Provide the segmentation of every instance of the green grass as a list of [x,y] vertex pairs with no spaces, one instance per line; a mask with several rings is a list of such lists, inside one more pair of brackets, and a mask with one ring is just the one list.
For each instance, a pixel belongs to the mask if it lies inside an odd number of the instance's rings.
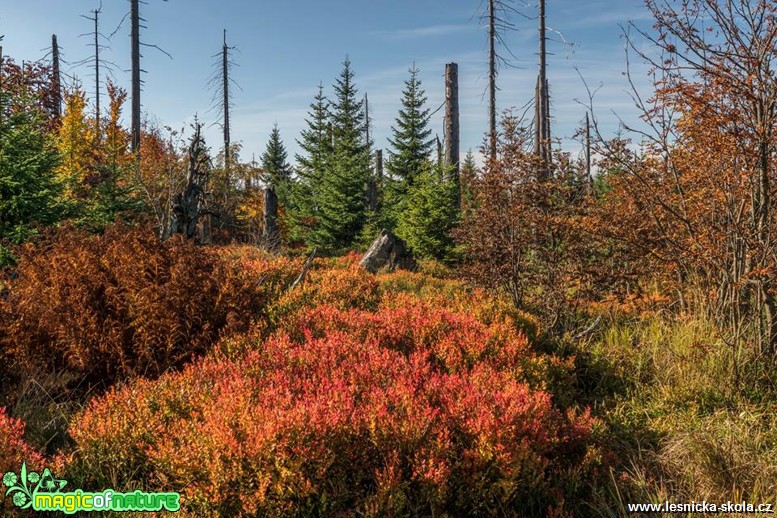
[[715,326],[702,318],[686,317],[682,318],[655,314],[648,317],[612,323],[589,341],[577,345],[579,377],[583,399],[588,401],[607,425],[610,446],[616,456],[610,475],[594,482],[590,510],[595,516],[627,516],[626,504],[670,501],[678,503],[695,501],[726,502],[777,503],[777,394],[774,389],[777,372],[764,368],[763,360],[735,353],[718,338]]

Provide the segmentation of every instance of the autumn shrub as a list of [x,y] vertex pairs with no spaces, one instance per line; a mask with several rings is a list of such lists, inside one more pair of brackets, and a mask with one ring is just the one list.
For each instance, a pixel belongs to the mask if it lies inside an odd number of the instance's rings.
[[36,469],[42,467],[44,461],[43,457],[39,451],[25,441],[25,424],[21,421],[9,416],[5,408],[0,407],[0,475],[10,471],[14,471],[18,473],[22,463],[26,462],[28,466]]
[[590,446],[593,422],[588,413],[576,414],[555,409],[547,392],[529,389],[512,368],[526,351],[526,338],[513,330],[513,350],[494,350],[488,327],[470,317],[419,305],[374,313],[324,306],[301,313],[294,332],[277,334],[239,359],[207,359],[156,380],[139,379],[94,401],[70,426],[76,449],[62,462],[71,476],[93,486],[181,490],[186,509],[196,515],[251,516],[336,515],[340,514],[449,516],[543,514],[551,507],[562,509],[565,495],[590,473],[597,451]]
[[393,292],[414,294],[422,298],[436,297],[440,300],[454,300],[457,295],[463,293],[468,295],[473,292],[473,288],[460,281],[441,278],[428,274],[403,270],[397,270],[390,273],[384,273],[378,276],[381,285],[386,291]]
[[378,278],[384,293],[382,305],[386,307],[395,307],[404,303],[402,297],[396,297],[395,294],[411,294],[437,307],[450,309],[457,312],[470,314],[487,324],[502,321],[525,333],[530,341],[534,341],[541,332],[538,319],[533,315],[517,308],[505,297],[478,288],[474,288],[459,280],[442,279],[426,274],[398,270],[392,273],[382,274]]
[[[25,439],[25,425],[21,420],[10,417],[5,408],[0,407],[0,476],[4,482],[0,486],[0,514],[10,517],[23,516],[22,512],[15,508],[13,496],[3,498],[10,487],[20,482],[22,464],[37,477],[45,462],[44,458],[38,449],[30,445]],[[17,499],[23,497],[17,495]]]
[[326,336],[332,330],[342,331],[360,340],[375,342],[384,347],[407,354],[425,350],[437,365],[447,372],[456,372],[469,369],[480,363],[490,363],[501,370],[512,372],[516,378],[521,376],[523,363],[535,359],[525,336],[515,329],[499,323],[486,325],[472,316],[433,307],[411,297],[404,297],[402,306],[373,313],[357,310],[343,311],[330,306],[322,306],[308,311],[300,317],[290,336],[297,341]]
[[416,272],[432,277],[442,279],[451,278],[454,274],[454,270],[449,266],[435,259],[419,259]]
[[314,263],[314,268],[310,270],[304,282],[282,294],[273,304],[269,311],[272,325],[276,327],[285,327],[296,322],[296,316],[307,309],[327,304],[343,309],[356,309],[373,310],[378,307],[382,294],[380,284],[373,275],[358,267],[355,255],[346,258],[327,259]]
[[156,376],[206,351],[219,337],[232,333],[247,331],[252,321],[261,318],[269,300],[274,300],[293,277],[296,268],[287,260],[254,261],[249,264],[223,260],[209,250],[175,238],[161,242],[150,232],[117,226],[97,237],[66,228],[38,246],[28,245],[21,249],[16,279],[10,282],[8,296],[0,300],[0,347],[11,354],[15,367],[34,373],[37,368],[49,372],[63,368],[91,382],[109,384],[115,380],[137,375]]

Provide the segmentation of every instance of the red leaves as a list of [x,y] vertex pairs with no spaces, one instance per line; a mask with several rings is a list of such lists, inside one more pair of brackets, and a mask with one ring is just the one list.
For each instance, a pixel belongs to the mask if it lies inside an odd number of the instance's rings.
[[24,440],[24,433],[25,427],[24,423],[7,415],[5,408],[0,407],[0,475],[10,471],[18,472],[23,462],[26,462],[27,466],[32,469],[40,469],[43,465],[43,458],[41,454]]
[[[540,513],[561,502],[556,496],[565,478],[579,471],[590,442],[590,421],[556,411],[547,392],[532,389],[547,378],[548,358],[535,354],[522,330],[535,330],[531,317],[462,284],[408,273],[373,276],[353,266],[353,257],[325,267],[318,261],[304,284],[289,292],[287,288],[300,269],[297,261],[267,258],[249,248],[206,249],[173,239],[163,243],[140,231],[115,227],[99,238],[65,232],[47,244],[47,253],[22,254],[19,271],[0,312],[4,340],[40,367],[63,365],[78,375],[97,368],[99,379],[132,378],[91,401],[87,409],[70,423],[69,432],[77,448],[51,462],[85,487],[128,488],[140,483],[148,490],[183,490],[186,505],[193,514],[249,515],[286,515],[300,510],[314,514],[361,511],[376,514],[429,514],[431,509],[445,509],[452,515],[489,514],[530,501]],[[206,356],[185,367],[182,362],[203,352]],[[45,350],[33,350],[29,344],[45,345]],[[134,376],[159,374],[156,380]]]
[[[422,506],[444,504],[455,513],[481,506],[494,509],[537,490],[546,495],[551,474],[577,463],[582,457],[556,457],[556,448],[585,451],[591,425],[553,410],[548,393],[531,390],[514,376],[516,363],[531,357],[524,337],[516,332],[506,338],[495,336],[491,327],[468,316],[426,306],[418,301],[404,308],[386,309],[374,313],[323,306],[304,312],[292,334],[277,334],[240,360],[206,360],[155,382],[141,381],[96,401],[70,428],[84,462],[107,463],[94,453],[111,451],[110,462],[118,462],[124,476],[139,471],[166,488],[183,488],[190,509],[215,512],[280,514],[309,505],[326,499],[327,510],[365,509],[412,502]],[[501,346],[514,342],[512,356],[504,357]],[[514,488],[506,493],[494,490],[499,484]]]

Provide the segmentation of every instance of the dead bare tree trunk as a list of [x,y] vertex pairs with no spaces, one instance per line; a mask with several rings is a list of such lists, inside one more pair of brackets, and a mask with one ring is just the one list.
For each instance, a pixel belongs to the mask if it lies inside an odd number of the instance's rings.
[[380,210],[380,192],[382,187],[383,177],[383,151],[379,149],[375,151],[375,161],[370,184],[370,188],[368,193],[369,199],[369,207],[371,212],[376,213]]
[[131,149],[139,159],[141,134],[141,101],[140,96],[141,92],[140,47],[140,38],[139,34],[140,28],[139,0],[131,0],[131,58],[132,80],[131,91],[132,89],[131,124]]
[[52,34],[52,86],[54,90],[53,115],[58,124],[61,119],[62,113],[62,92],[61,85],[60,62],[60,52],[56,34]]
[[445,128],[444,132],[445,146],[445,165],[451,167],[455,167],[454,174],[454,180],[458,181],[460,147],[459,109],[458,86],[458,65],[455,63],[448,63],[445,69],[445,119],[444,124]]
[[445,150],[445,165],[452,168],[450,180],[454,182],[456,189],[455,205],[459,209],[461,208],[460,181],[460,168],[459,164],[460,146],[459,107],[458,90],[458,65],[455,63],[446,64],[445,77],[445,84],[446,104],[444,128]]
[[278,225],[278,198],[274,186],[270,185],[264,189],[264,224],[263,237],[267,250],[277,250],[280,246],[280,233]]
[[96,139],[99,143],[100,137],[100,117],[101,113],[100,100],[100,56],[99,33],[99,17],[100,9],[96,9],[93,11],[94,15],[94,25],[95,69],[95,121]]
[[[378,192],[378,186],[377,169],[372,169],[367,184],[367,206],[369,211],[373,213],[377,213],[379,207]],[[365,110],[365,124],[366,142],[370,159],[370,162],[372,159],[370,133],[370,129],[371,121],[370,121],[368,96],[366,92],[364,96]],[[371,162],[369,166],[373,166]]]
[[376,173],[379,184],[382,180],[384,172],[383,153],[383,149],[378,149],[376,152]]
[[497,73],[496,66],[496,62],[497,58],[495,49],[496,37],[496,21],[495,6],[496,0],[489,0],[488,16],[489,22],[489,120],[489,157],[492,161],[496,161],[497,153],[496,112],[496,77]]
[[592,162],[591,151],[591,131],[589,114],[590,113],[586,112],[585,127],[585,145],[586,167],[586,177],[588,184],[589,190],[593,190]]
[[314,260],[317,252],[317,248],[314,248],[304,263],[300,273],[293,283],[290,286],[288,290],[290,292],[297,286],[304,283],[307,274],[312,266]]
[[82,16],[85,18],[93,22],[94,26],[93,33],[94,59],[95,77],[95,141],[100,142],[100,133],[101,129],[100,120],[101,113],[100,94],[100,55],[99,32],[99,15],[101,11],[101,7],[92,11],[93,17]]
[[535,154],[539,161],[539,179],[548,179],[550,172],[550,161],[551,157],[550,144],[549,100],[546,69],[547,65],[546,58],[546,45],[545,0],[539,0],[539,67],[537,83],[535,94]]
[[549,81],[546,77],[544,85],[544,121],[545,139],[546,147],[545,151],[549,165],[552,158],[551,136],[550,99]]
[[227,177],[229,179],[230,167],[230,144],[231,140],[230,136],[229,89],[229,48],[226,39],[226,29],[224,29],[223,36],[222,70],[223,78],[223,104],[224,118],[223,125],[224,147],[224,164]]
[[368,96],[366,91],[364,95],[365,113],[365,134],[366,143],[369,152],[370,144],[370,124],[369,105]]

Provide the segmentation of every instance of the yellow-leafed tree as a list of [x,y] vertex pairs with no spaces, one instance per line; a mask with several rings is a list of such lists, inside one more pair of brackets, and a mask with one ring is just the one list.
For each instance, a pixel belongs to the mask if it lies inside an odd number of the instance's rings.
[[84,92],[78,88],[65,94],[65,111],[63,115],[57,141],[57,147],[61,157],[60,165],[57,169],[56,174],[63,187],[63,195],[66,201],[72,202],[82,200],[88,196],[91,190],[90,185],[96,181],[96,161],[94,125],[86,115],[86,97]]
[[124,183],[123,172],[132,164],[132,156],[129,152],[130,136],[128,132],[121,124],[121,118],[123,106],[127,98],[127,92],[109,81],[107,87],[109,99],[109,114],[104,123],[103,133],[105,140],[100,150],[101,154],[100,161],[108,170],[113,178],[120,184]]

